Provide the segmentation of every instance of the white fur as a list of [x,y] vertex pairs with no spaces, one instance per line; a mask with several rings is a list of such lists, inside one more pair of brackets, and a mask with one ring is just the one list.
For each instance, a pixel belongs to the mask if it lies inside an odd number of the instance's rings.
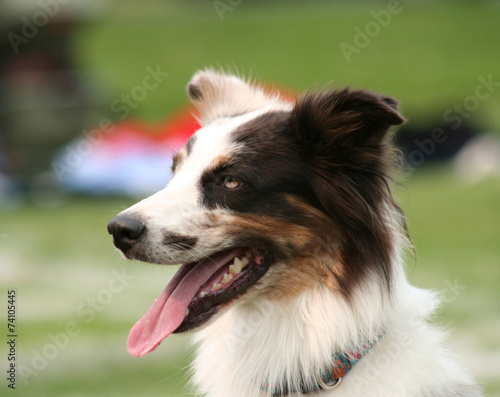
[[[220,118],[246,113],[265,108],[280,108],[287,107],[287,104],[280,100],[278,94],[273,96],[265,94],[263,89],[257,86],[252,85],[236,76],[223,74],[218,73],[211,69],[207,69],[196,73],[188,85],[188,93],[195,104],[201,112],[201,116],[200,120],[203,125],[207,125]],[[191,96],[193,87],[196,87],[196,92],[202,95],[199,97]]]

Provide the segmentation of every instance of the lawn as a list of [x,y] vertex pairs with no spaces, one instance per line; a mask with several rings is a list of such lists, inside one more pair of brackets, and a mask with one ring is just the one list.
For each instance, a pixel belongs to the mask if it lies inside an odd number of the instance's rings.
[[[470,1],[436,2],[428,3],[402,2],[400,13],[392,14],[386,27],[380,27],[378,34],[368,38],[369,43],[347,59],[341,48],[342,42],[354,46],[357,29],[364,31],[376,22],[372,13],[377,14],[387,9],[387,2],[380,1],[350,3],[325,1],[304,2],[244,1],[232,11],[224,12],[222,21],[210,2],[193,2],[197,7],[188,8],[180,3],[176,9],[166,2],[145,1],[139,11],[132,1],[121,3],[108,14],[114,16],[87,23],[76,37],[74,49],[75,57],[97,79],[101,89],[107,88],[113,93],[110,101],[119,97],[141,82],[147,66],[158,66],[169,75],[158,88],[149,92],[147,98],[133,110],[133,114],[152,121],[160,120],[186,101],[184,87],[195,70],[209,66],[230,68],[280,87],[301,90],[329,83],[348,84],[387,93],[401,100],[404,114],[414,122],[429,118],[442,118],[443,112],[474,94],[480,78],[492,75],[493,81],[500,82],[500,52],[492,49],[492,40],[500,35],[500,8],[497,2]],[[485,127],[500,130],[500,94],[495,90],[468,118]]]
[[[108,101],[96,117],[121,118],[110,104],[140,84],[148,66],[170,74],[131,111],[131,116],[157,123],[186,102],[184,86],[196,69],[207,66],[227,66],[281,87],[299,90],[334,81],[384,92],[401,100],[403,111],[412,124],[432,119],[442,120],[444,112],[474,94],[482,76],[499,82],[500,53],[494,46],[499,33],[500,8],[496,2],[402,2],[402,10],[348,62],[340,47],[343,42],[354,44],[356,28],[363,29],[374,20],[373,14],[387,8],[387,2],[268,2],[247,0],[222,15],[222,20],[211,2],[140,2],[127,1],[112,3],[103,15],[80,26],[71,50],[96,90],[104,92]],[[3,290],[17,289],[20,362],[23,368],[18,380],[17,396],[192,396],[186,386],[191,350],[186,336],[172,336],[153,353],[139,359],[129,356],[125,348],[129,329],[145,312],[174,272],[173,268],[124,261],[115,251],[105,225],[115,214],[135,201],[129,198],[88,199],[71,197],[62,206],[42,209],[28,202],[0,212],[0,282]],[[444,303],[435,321],[451,329],[453,346],[464,356],[464,363],[484,386],[489,396],[500,396],[500,250],[498,226],[500,222],[500,182],[490,177],[474,185],[465,185],[446,167],[417,171],[396,190],[408,218],[417,258],[408,258],[408,276],[416,285],[443,291]],[[487,130],[500,131],[500,94],[494,89],[467,118]]]

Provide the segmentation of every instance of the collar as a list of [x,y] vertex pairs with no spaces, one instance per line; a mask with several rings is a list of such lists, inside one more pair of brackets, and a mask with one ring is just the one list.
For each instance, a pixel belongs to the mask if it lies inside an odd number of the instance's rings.
[[312,386],[306,385],[302,382],[300,388],[295,390],[288,390],[286,387],[269,391],[269,384],[261,384],[261,390],[271,392],[271,397],[277,397],[286,396],[293,393],[307,394],[324,390],[333,390],[340,386],[343,377],[347,375],[357,362],[361,360],[383,336],[385,332],[382,332],[373,339],[366,340],[359,346],[355,348],[350,348],[343,353],[334,355],[332,360],[332,364],[322,370],[316,377],[317,381],[316,385]]

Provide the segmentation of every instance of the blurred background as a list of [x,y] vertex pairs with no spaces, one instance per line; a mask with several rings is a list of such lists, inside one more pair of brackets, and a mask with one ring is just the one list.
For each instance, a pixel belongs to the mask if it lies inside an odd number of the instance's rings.
[[[146,311],[175,271],[171,268],[125,261],[116,253],[106,229],[107,222],[120,211],[168,183],[170,155],[197,129],[183,88],[197,69],[209,66],[226,68],[292,93],[327,84],[366,88],[398,98],[408,122],[394,138],[404,156],[404,169],[397,192],[408,219],[418,259],[408,261],[408,275],[415,285],[441,291],[444,303],[434,321],[451,330],[451,344],[490,396],[500,396],[500,50],[500,1],[305,1],[210,0],[206,1],[0,0],[0,281],[5,302],[8,289],[17,289],[18,368],[16,390],[18,396],[193,396],[186,384],[192,349],[187,336],[172,336],[150,355],[140,359],[127,355],[126,342],[129,329]],[[2,355],[0,367],[7,370],[7,352]]]

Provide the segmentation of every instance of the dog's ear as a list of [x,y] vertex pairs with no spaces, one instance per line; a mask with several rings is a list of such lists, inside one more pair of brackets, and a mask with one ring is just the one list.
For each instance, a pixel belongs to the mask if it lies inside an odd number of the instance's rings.
[[298,98],[293,111],[293,116],[299,140],[305,145],[313,145],[316,153],[329,154],[336,157],[340,161],[347,155],[358,161],[364,156],[377,154],[383,145],[390,127],[405,122],[397,109],[397,100],[363,90],[352,90],[348,88],[335,91],[324,91],[308,93]]
[[193,76],[187,87],[187,93],[191,100],[197,107],[201,114],[201,124],[206,125],[219,118],[236,116],[244,113],[262,108],[274,100],[272,97],[266,96],[262,89],[247,82],[233,75],[220,73],[211,69],[207,69],[198,72]]
[[345,269],[345,277],[339,281],[342,289],[347,292],[357,276],[368,267],[385,279],[390,287],[390,267],[392,251],[392,232],[386,221],[386,208],[397,208],[390,193],[389,179],[391,167],[394,161],[392,146],[388,143],[390,126],[402,124],[404,120],[397,109],[397,102],[391,98],[361,90],[351,90],[347,88],[335,91],[325,91],[309,93],[299,97],[292,112],[293,131],[296,135],[305,159],[312,172],[310,187],[323,211],[336,221],[343,233],[341,244],[341,256]]

